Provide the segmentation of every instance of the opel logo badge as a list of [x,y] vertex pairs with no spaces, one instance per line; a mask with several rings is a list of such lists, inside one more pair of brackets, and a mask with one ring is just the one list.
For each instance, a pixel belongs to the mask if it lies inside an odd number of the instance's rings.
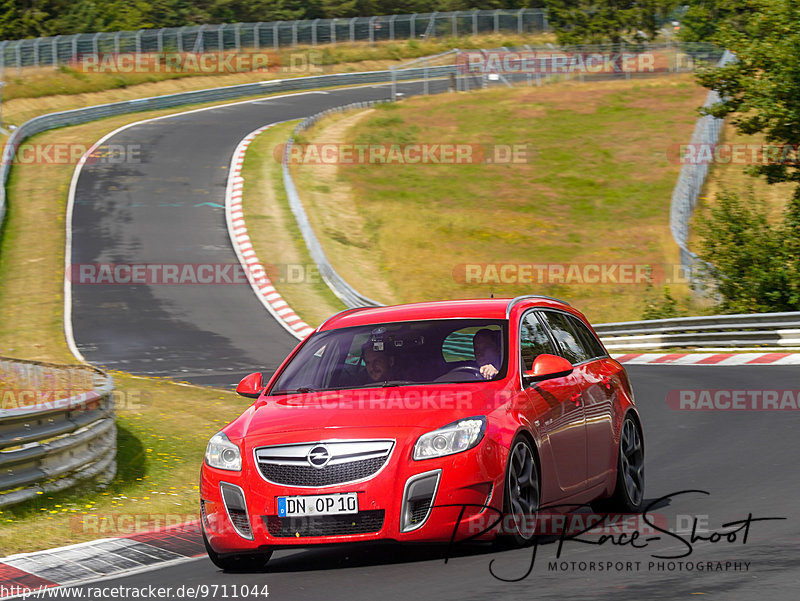
[[307,462],[313,467],[319,469],[323,468],[327,465],[331,458],[329,451],[324,445],[317,445],[310,450],[307,455]]

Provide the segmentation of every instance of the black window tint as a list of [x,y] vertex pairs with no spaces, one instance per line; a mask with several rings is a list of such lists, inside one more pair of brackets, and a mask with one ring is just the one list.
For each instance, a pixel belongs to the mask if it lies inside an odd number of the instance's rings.
[[544,327],[533,312],[529,312],[523,318],[520,329],[520,348],[525,371],[532,369],[533,363],[537,356],[544,353],[555,354],[553,347]]
[[579,336],[583,344],[584,348],[586,348],[591,358],[602,357],[606,356],[606,352],[601,344],[590,330],[586,326],[582,321],[572,316],[566,316]]
[[591,358],[591,354],[585,347],[577,331],[573,330],[568,317],[565,314],[553,312],[546,312],[545,314],[553,335],[560,347],[565,358],[574,365]]

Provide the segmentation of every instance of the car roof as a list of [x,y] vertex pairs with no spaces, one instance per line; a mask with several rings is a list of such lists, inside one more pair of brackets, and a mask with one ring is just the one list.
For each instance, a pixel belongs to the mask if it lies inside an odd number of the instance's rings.
[[514,298],[498,298],[466,299],[423,302],[390,306],[353,308],[343,311],[329,318],[319,327],[319,331],[348,327],[403,321],[410,321],[440,319],[472,318],[483,319],[507,319],[511,308],[518,305],[523,309],[532,306],[538,306],[565,309],[573,313],[579,314],[563,301],[549,297],[536,295],[528,295]]

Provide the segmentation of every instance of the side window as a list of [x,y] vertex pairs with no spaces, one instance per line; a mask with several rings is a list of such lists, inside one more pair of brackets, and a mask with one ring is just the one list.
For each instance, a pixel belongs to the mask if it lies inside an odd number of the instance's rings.
[[535,312],[529,312],[524,316],[520,326],[520,346],[523,364],[526,371],[532,369],[533,363],[537,356],[544,353],[551,354],[555,354],[555,351],[544,327],[537,317]]
[[591,359],[608,355],[602,345],[591,331],[587,328],[585,324],[575,317],[569,316],[567,318],[573,326],[573,330],[577,333],[584,346],[587,350]]
[[580,339],[580,335],[573,328],[567,315],[561,313],[551,312],[543,312],[550,327],[553,335],[560,347],[565,358],[574,365],[587,360],[591,358],[591,354]]

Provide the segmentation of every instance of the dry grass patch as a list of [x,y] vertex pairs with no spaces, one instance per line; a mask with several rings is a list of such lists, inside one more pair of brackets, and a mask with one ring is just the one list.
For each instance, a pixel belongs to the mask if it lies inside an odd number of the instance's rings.
[[[318,237],[325,241],[324,248],[329,259],[346,281],[358,280],[359,284],[356,288],[362,294],[389,304],[398,301],[386,281],[385,266],[381,263],[382,256],[377,253],[365,215],[359,211],[350,187],[344,184],[341,174],[343,166],[335,164],[308,164],[292,166],[292,173],[313,228]],[[347,130],[375,113],[371,110],[343,113],[326,119],[324,127],[314,127],[305,132],[302,137],[303,143],[312,144],[334,143],[345,138]]]
[[[712,165],[702,194],[701,194],[696,213],[705,211],[716,204],[717,195],[724,191],[734,192],[742,197],[748,197],[751,188],[756,198],[764,201],[770,222],[777,224],[781,221],[787,201],[791,199],[796,185],[791,183],[768,184],[763,177],[754,177],[747,173],[748,165],[729,163]],[[763,135],[747,135],[739,133],[728,120],[722,128],[719,144],[742,145],[754,144],[759,145],[766,143]],[[696,247],[698,242],[695,227],[691,228],[690,247]]]

